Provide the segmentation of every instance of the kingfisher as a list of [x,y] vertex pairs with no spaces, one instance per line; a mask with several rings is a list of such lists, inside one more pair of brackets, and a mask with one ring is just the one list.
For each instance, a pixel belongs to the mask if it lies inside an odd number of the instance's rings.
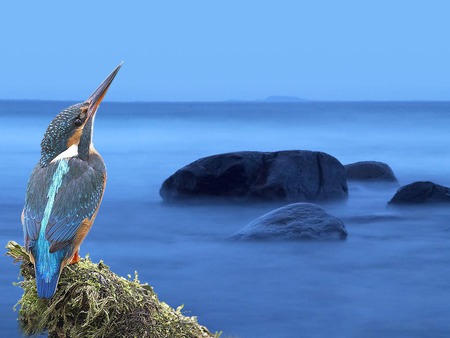
[[26,192],[25,203],[21,218],[24,234],[25,247],[35,268],[38,297],[50,299],[56,291],[61,271],[65,266],[79,261],[79,248],[90,229],[98,212],[103,195],[107,179],[104,161],[93,145],[94,120],[99,106],[121,66],[122,62],[101,84],[86,101],[70,106],[59,113],[50,123],[41,142],[41,158],[31,173]]

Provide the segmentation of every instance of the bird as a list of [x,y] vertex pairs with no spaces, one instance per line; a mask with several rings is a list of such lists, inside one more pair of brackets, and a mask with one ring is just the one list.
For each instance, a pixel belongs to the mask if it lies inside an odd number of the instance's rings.
[[100,104],[123,63],[120,63],[86,101],[75,104],[61,111],[48,126],[41,142],[41,157],[31,173],[26,190],[25,202],[21,218],[24,235],[24,246],[34,266],[36,281],[38,298],[49,299],[55,294],[62,269],[69,264],[73,264],[79,261],[79,248],[93,224],[99,209],[107,181],[106,169],[103,159],[94,147],[93,142],[94,120]]

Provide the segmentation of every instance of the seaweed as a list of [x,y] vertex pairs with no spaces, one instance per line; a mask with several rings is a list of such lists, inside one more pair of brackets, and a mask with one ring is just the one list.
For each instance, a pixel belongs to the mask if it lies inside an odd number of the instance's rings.
[[65,267],[62,272],[56,293],[51,299],[40,299],[37,295],[34,274],[34,268],[24,247],[10,240],[7,245],[7,255],[11,256],[15,262],[20,262],[20,273],[24,279],[16,284],[25,291],[15,307],[19,306],[18,319],[24,334],[30,335],[43,333],[47,332],[49,337],[167,337],[175,338],[180,337],[186,338],[195,337],[219,337],[220,333],[213,334],[205,327],[199,324],[196,317],[189,317],[182,314],[182,306],[175,309],[160,301],[150,285],[139,283],[137,271],[133,278],[129,275],[127,279],[116,275],[104,262],[93,263],[88,256],[81,259],[78,263]]

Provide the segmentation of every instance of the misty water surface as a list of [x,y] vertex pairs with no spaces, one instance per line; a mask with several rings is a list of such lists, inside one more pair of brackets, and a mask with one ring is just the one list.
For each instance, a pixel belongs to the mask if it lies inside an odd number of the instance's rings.
[[[396,191],[398,185],[349,183],[349,199],[345,202],[321,204],[328,212],[343,219],[349,234],[345,242],[242,243],[229,241],[228,237],[254,219],[283,204],[226,204],[213,201],[209,204],[169,205],[162,203],[158,191],[164,179],[183,166],[201,157],[224,152],[247,150],[269,151],[295,149],[324,151],[338,158],[343,164],[364,160],[384,161],[392,167],[401,185],[427,179],[450,187],[450,162],[449,149],[450,103],[300,103],[173,103],[103,103],[96,118],[94,143],[104,158],[108,171],[108,182],[104,200],[95,224],[81,248],[81,255],[89,253],[94,262],[102,259],[117,273],[124,276],[138,270],[140,281],[151,283],[162,300],[174,307],[184,304],[187,315],[198,315],[199,322],[213,331],[224,331],[224,337],[448,337],[450,333],[450,240],[449,207],[388,208],[386,204]],[[71,103],[1,101],[0,106],[1,231],[0,242],[4,244],[9,240],[23,242],[20,218],[28,176],[39,157],[39,144],[46,127],[55,114]],[[18,267],[2,256],[0,280],[1,304],[0,332],[6,337],[18,336],[17,314],[11,309],[21,295],[20,289],[11,285],[17,280]]]

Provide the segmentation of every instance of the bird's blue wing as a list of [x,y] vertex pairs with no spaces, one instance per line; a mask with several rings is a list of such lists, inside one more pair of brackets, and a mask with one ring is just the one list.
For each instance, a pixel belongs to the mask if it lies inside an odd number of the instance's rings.
[[48,198],[47,195],[49,186],[50,186],[54,173],[56,169],[56,165],[53,163],[46,167],[42,167],[38,164],[33,170],[28,183],[22,222],[24,234],[24,240],[26,249],[29,250],[37,239],[39,234],[40,228]]
[[71,158],[69,161],[69,170],[65,175],[63,179],[62,184],[57,193],[46,230],[46,238],[51,243],[50,252],[54,252],[72,243],[82,222],[86,219],[90,220],[96,212],[102,197],[106,178],[103,171],[99,170],[88,161],[83,161],[78,158]]
[[[56,193],[48,220],[45,230],[45,237],[50,243],[50,252],[55,252],[72,243],[83,220],[92,218],[100,203],[103,193],[106,177],[103,162],[98,160],[93,162],[83,161],[75,157],[69,160],[69,170],[63,176],[61,185]],[[48,190],[51,185],[57,166],[57,162],[44,167],[36,166],[30,178],[23,214],[23,225],[26,249],[30,249],[38,238],[48,200]]]

